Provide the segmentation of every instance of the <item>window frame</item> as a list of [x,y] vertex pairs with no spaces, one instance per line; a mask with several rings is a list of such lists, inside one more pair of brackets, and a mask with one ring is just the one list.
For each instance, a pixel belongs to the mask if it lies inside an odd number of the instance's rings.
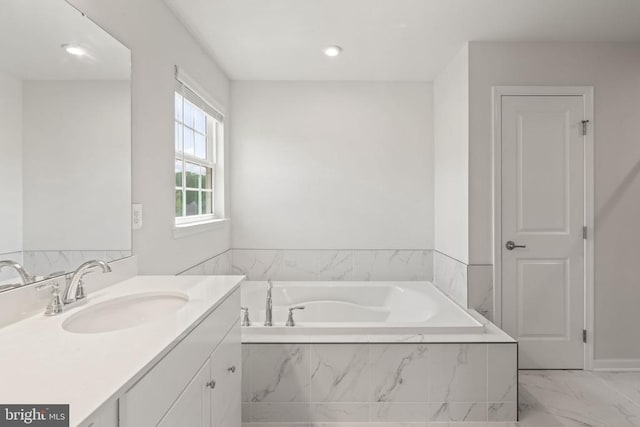
[[[199,92],[176,77],[177,83],[174,93],[174,207],[174,228],[188,227],[206,224],[222,220],[222,211],[216,202],[217,192],[224,193],[223,184],[219,177],[219,154],[224,136],[223,132],[224,126],[223,115],[201,96]],[[185,123],[184,111],[186,102],[190,103],[194,109],[204,114],[206,123],[205,134],[207,157],[206,159],[185,152],[185,131],[190,130],[195,133],[202,135],[195,127]],[[211,212],[192,215],[186,215],[187,206],[186,201],[186,195],[188,191],[197,191],[200,209],[202,210],[202,194],[208,194],[210,199]],[[197,188],[187,186],[187,164],[192,164],[206,169],[210,174],[210,190],[205,188],[201,177]],[[176,209],[177,191],[182,191],[182,215],[178,216]],[[175,177],[178,162],[182,162],[182,186],[178,185]],[[179,101],[182,109],[180,117],[176,114],[176,108]],[[191,99],[195,95],[202,107]],[[178,142],[178,125],[182,134]],[[189,97],[185,95],[186,90],[192,92]],[[218,117],[214,117],[209,111],[215,112]]]

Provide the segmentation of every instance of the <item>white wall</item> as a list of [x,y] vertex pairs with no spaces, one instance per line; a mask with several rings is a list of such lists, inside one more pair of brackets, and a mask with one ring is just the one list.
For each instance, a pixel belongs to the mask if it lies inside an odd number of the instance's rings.
[[233,248],[323,249],[412,249],[433,247],[433,140],[432,85],[418,83],[273,82],[234,82],[232,86],[232,174]]
[[466,44],[463,48],[437,77],[434,83],[435,136],[434,141],[434,184],[435,250],[468,264],[469,222],[469,103],[469,65],[468,48]]
[[640,147],[638,127],[640,120],[640,45],[616,44],[470,43],[470,161],[470,205],[471,213],[470,256],[472,264],[492,263],[492,112],[491,87],[495,85],[591,85],[595,87],[595,207],[596,211],[595,252],[596,319],[595,342],[597,359],[640,359],[640,335],[638,305],[640,298],[638,251],[640,239]]
[[99,2],[91,0],[69,0],[77,7],[132,50],[132,159],[133,201],[144,205],[144,229],[134,232],[134,251],[138,256],[140,273],[173,274],[229,249],[229,224],[224,224],[214,230],[174,239],[173,234],[175,196],[174,189],[173,93],[174,89],[174,64],[179,65],[224,106],[228,106],[229,80],[160,0],[114,0],[107,2]]
[[130,81],[23,81],[23,136],[24,250],[127,250],[131,248],[130,213],[130,171],[131,167],[130,130]]
[[0,71],[0,212],[0,254],[21,251],[23,238],[22,233],[22,87],[22,81]]

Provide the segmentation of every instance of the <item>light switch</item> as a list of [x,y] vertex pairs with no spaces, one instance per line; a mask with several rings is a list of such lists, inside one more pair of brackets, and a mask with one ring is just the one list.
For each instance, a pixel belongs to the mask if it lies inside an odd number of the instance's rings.
[[143,208],[142,204],[132,204],[132,229],[134,230],[138,230],[142,228],[143,220],[142,216],[143,214]]

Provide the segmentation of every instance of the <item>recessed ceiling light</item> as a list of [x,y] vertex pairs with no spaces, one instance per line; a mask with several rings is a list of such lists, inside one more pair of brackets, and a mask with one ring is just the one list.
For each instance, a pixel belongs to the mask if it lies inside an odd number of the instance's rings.
[[333,57],[337,56],[342,52],[342,48],[341,47],[336,45],[332,45],[325,48],[323,51],[326,56]]
[[86,50],[83,48],[79,46],[70,44],[64,44],[60,46],[68,53],[75,56],[83,56],[87,54]]

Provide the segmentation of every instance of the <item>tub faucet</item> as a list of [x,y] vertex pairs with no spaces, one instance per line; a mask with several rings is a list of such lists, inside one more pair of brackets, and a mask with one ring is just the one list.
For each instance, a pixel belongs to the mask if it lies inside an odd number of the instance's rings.
[[96,267],[101,268],[102,272],[105,273],[111,272],[111,268],[105,261],[95,260],[91,260],[82,264],[74,271],[69,279],[67,279],[67,285],[63,297],[64,304],[69,304],[78,300],[82,300],[85,298],[85,294],[82,280],[85,275],[94,272]]
[[271,280],[268,280],[268,283],[266,299],[265,321],[264,325],[265,327],[269,327],[273,326],[272,319],[272,291],[273,285]]
[[9,267],[14,269],[20,277],[23,285],[31,284],[35,282],[35,276],[30,275],[24,268],[21,264],[11,260],[0,260],[0,270],[5,267]]
[[288,317],[286,324],[287,327],[294,327],[295,325],[295,321],[293,315],[293,311],[296,310],[304,310],[306,306],[294,306],[289,308]]

